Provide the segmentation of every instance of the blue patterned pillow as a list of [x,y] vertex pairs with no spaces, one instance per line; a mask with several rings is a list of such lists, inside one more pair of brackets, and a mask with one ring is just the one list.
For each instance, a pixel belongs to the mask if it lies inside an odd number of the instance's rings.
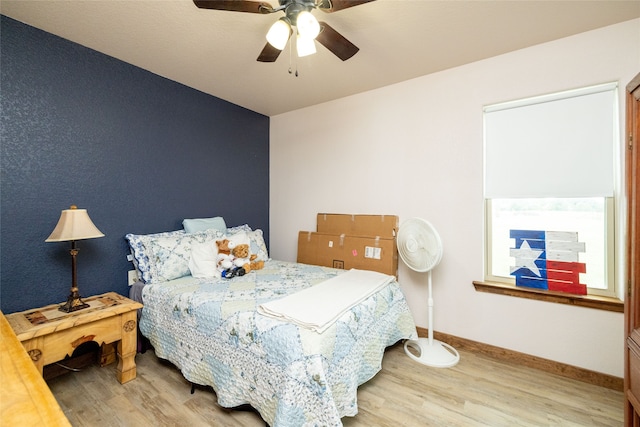
[[150,278],[148,283],[157,283],[171,280],[186,276],[190,274],[189,263],[191,256],[191,249],[194,244],[203,243],[222,237],[224,234],[218,230],[210,229],[204,231],[193,233],[189,233],[181,235],[160,237],[153,239],[148,242],[148,253],[150,264]]
[[247,233],[250,243],[250,252],[257,255],[257,260],[267,261],[269,259],[268,252],[265,242],[264,243],[263,233],[261,229],[257,229]]
[[189,263],[192,244],[205,242],[221,238],[225,234],[217,230],[212,229],[194,233],[187,233],[183,230],[146,235],[135,235],[129,234],[125,236],[128,241],[140,272],[141,279],[146,283],[156,283],[175,279],[190,274]]
[[251,227],[246,224],[238,226],[236,226],[228,228],[227,229],[226,231],[228,235],[234,234],[240,232],[250,232],[252,231]]
[[128,242],[134,259],[134,263],[139,272],[139,276],[144,283],[148,283],[151,277],[150,272],[150,264],[146,246],[153,238],[176,236],[185,234],[185,230],[177,230],[174,231],[143,235],[129,234],[125,235],[125,238]]

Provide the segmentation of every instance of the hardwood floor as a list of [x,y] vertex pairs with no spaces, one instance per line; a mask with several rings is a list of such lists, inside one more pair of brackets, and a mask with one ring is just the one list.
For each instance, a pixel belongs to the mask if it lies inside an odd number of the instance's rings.
[[[388,348],[383,361],[383,369],[370,381],[361,386],[358,393],[359,415],[343,418],[344,427],[399,426],[571,426],[623,426],[623,393],[550,374],[534,369],[503,362],[469,352],[460,351],[461,361],[456,367],[443,369],[426,367],[415,362],[405,355],[401,344]],[[258,414],[250,410],[228,410],[217,406],[214,392],[209,388],[197,388],[195,394],[190,394],[191,386],[173,365],[157,359],[152,350],[136,356],[138,378],[122,385],[115,380],[115,365],[104,367],[92,366],[81,372],[67,374],[48,381],[50,388],[73,426],[231,426],[265,426]]]

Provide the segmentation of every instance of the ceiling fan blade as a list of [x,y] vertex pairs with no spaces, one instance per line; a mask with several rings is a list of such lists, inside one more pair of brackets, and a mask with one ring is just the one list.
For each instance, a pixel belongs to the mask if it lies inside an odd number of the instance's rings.
[[352,43],[330,26],[324,22],[320,22],[321,30],[315,41],[319,42],[343,61],[345,61],[350,58],[358,52],[359,48]]
[[248,0],[193,0],[195,5],[199,8],[242,12],[266,14],[274,12],[273,8],[270,3]]
[[335,12],[340,10],[370,2],[375,0],[318,0],[317,8],[325,12],[330,13]]
[[275,62],[282,50],[277,49],[267,42],[256,61],[263,62]]

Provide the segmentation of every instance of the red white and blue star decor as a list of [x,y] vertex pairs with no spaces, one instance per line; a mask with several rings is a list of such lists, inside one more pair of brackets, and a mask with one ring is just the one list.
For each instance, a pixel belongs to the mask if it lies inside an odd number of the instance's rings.
[[579,263],[579,253],[585,252],[585,242],[578,242],[578,232],[541,231],[533,230],[510,230],[510,237],[515,239],[515,247],[510,249],[510,256],[515,258],[515,266],[510,267],[510,274],[516,278],[516,286],[527,287],[583,295],[587,294],[586,285],[579,283],[580,279],[579,275],[586,272],[586,263]]

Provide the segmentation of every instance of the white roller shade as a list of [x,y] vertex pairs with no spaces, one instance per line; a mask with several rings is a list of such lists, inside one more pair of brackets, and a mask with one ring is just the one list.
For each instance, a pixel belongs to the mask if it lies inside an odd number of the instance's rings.
[[484,107],[485,149],[485,198],[554,197],[612,197],[614,192],[614,151],[618,140],[617,83],[612,83],[578,90]]

